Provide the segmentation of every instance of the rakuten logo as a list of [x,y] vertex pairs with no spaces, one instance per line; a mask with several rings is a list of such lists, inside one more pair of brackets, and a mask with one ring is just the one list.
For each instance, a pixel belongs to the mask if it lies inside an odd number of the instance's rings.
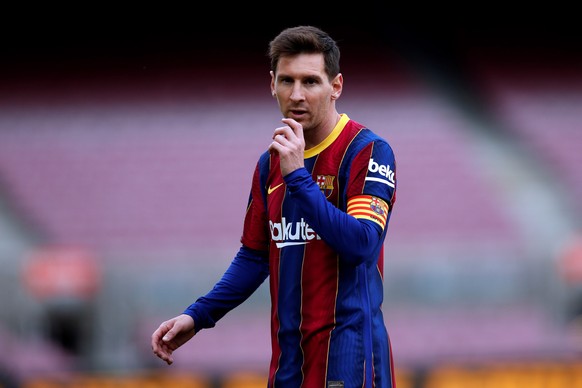
[[369,161],[368,168],[369,172],[373,173],[377,173],[382,176],[388,179],[388,181],[384,181],[384,180],[372,177],[367,177],[366,180],[372,180],[382,182],[387,184],[392,187],[394,187],[395,181],[394,176],[394,172],[391,170],[390,165],[381,165],[376,162],[372,157]]
[[304,220],[302,217],[300,221],[294,223],[292,222],[288,223],[285,217],[283,217],[280,224],[269,221],[269,223],[272,241],[276,241],[276,246],[279,248],[292,245],[302,245],[314,239],[320,240],[322,238],[314,232]]

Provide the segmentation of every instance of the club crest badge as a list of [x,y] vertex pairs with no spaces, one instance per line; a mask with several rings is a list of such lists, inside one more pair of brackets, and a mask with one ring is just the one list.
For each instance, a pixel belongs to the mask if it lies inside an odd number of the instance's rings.
[[327,175],[317,175],[317,179],[316,182],[322,192],[325,196],[327,198],[331,195],[334,189],[334,182],[335,176]]
[[381,201],[377,198],[375,197],[371,197],[370,208],[372,211],[379,215],[383,215],[384,213],[384,209],[383,209]]

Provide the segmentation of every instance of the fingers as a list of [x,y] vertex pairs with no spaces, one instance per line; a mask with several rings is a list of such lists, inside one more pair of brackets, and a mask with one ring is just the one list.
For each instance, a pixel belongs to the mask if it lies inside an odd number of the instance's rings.
[[151,336],[151,344],[153,353],[169,365],[173,363],[172,353],[181,346],[192,338],[195,334],[195,324],[193,319],[188,315],[182,314],[178,316],[162,323]]
[[280,166],[282,175],[285,176],[299,168],[304,167],[304,159],[305,141],[303,137],[303,126],[293,119],[286,118],[281,120],[287,125],[275,129],[273,135],[273,140],[269,147],[269,151],[278,153],[280,160]]
[[289,118],[283,118],[282,121],[284,123],[291,129],[295,136],[296,136],[300,139],[304,138],[302,125],[293,119]]
[[154,349],[154,354],[169,365],[172,365],[174,360],[172,356],[173,350],[166,345],[165,343],[161,343],[159,347],[155,350]]
[[269,151],[275,151],[279,153],[283,153],[287,149],[289,149],[292,144],[289,139],[295,137],[295,136],[291,128],[287,126],[283,127],[275,128],[272,138],[273,140],[269,147]]
[[303,128],[301,124],[294,120],[289,118],[283,118],[282,122],[288,125],[279,127],[274,130],[273,137],[274,141],[278,135],[282,135],[286,139],[293,142],[295,138],[300,139],[304,138],[303,132]]
[[168,342],[175,336],[171,331],[172,325],[167,321],[160,325],[156,331],[152,334],[151,343],[152,349],[154,354],[158,357],[164,361],[169,365],[173,364],[172,352],[174,351],[168,346]]
[[274,130],[272,138],[274,140],[268,149],[273,150],[280,152],[286,149],[304,149],[304,138],[302,125],[290,118],[283,118],[282,121],[286,126],[279,127]]
[[287,143],[291,140],[296,137],[296,136],[291,128],[287,126],[283,126],[285,127],[280,127],[275,129],[272,136],[272,139],[277,142],[282,144]]

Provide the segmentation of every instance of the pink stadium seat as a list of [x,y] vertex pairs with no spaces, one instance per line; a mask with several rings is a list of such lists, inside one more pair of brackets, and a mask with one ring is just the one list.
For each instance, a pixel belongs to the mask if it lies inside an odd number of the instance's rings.
[[582,215],[582,175],[580,171],[582,159],[582,74],[579,61],[573,60],[555,63],[532,59],[537,58],[545,58],[543,54],[529,60],[513,63],[507,60],[498,59],[494,61],[476,58],[472,70],[478,89],[502,128],[524,146],[538,166],[551,180],[551,184],[556,184],[566,192],[574,210]]
[[[252,174],[258,156],[268,145],[270,133],[280,120],[270,96],[247,100],[222,98],[219,102],[185,96],[170,104],[156,102],[155,94],[150,100],[134,99],[77,104],[67,101],[47,107],[34,101],[14,105],[0,117],[0,126],[11,129],[0,132],[0,176],[7,196],[24,217],[55,242],[80,243],[102,249],[201,247],[237,247]],[[415,86],[405,88],[400,84],[392,93],[369,92],[372,97],[346,95],[343,107],[353,118],[365,120],[367,125],[389,139],[396,153],[398,185],[397,202],[391,226],[391,241],[396,244],[422,241],[439,243],[503,241],[515,241],[515,228],[471,154],[471,141],[464,132],[465,123],[443,103]]]

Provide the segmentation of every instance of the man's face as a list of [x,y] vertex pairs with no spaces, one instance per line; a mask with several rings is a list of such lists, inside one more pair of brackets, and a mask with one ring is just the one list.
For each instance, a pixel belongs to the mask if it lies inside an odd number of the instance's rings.
[[281,57],[278,62],[276,75],[271,71],[271,89],[277,99],[281,111],[284,117],[292,118],[301,124],[305,132],[318,128],[324,121],[330,110],[334,109],[333,102],[336,97],[332,97],[339,86],[341,90],[341,84],[330,82],[324,68],[324,59],[323,54],[303,54]]

